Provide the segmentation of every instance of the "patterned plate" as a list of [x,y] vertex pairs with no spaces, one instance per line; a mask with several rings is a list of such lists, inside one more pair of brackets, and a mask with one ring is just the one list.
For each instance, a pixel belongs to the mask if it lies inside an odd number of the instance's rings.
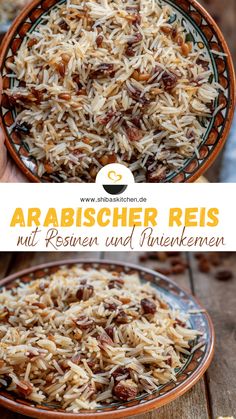
[[[198,44],[205,56],[209,58],[215,81],[219,83],[224,90],[220,94],[215,106],[223,105],[219,111],[205,127],[205,135],[199,147],[199,155],[186,160],[182,168],[177,171],[170,173],[164,182],[194,182],[210,166],[223,146],[227,138],[234,113],[235,97],[235,78],[232,60],[224,37],[214,21],[204,9],[194,0],[160,0],[164,3],[170,4],[174,10],[173,21],[178,17],[186,29],[191,40]],[[6,76],[11,72],[5,64],[12,61],[24,38],[28,32],[32,32],[41,21],[43,15],[47,14],[50,10],[67,0],[34,0],[20,15],[16,20],[4,39],[0,60],[0,68],[3,79],[4,88],[12,87],[18,81]],[[11,107],[6,96],[3,95],[0,113],[2,124],[6,137],[6,144],[12,156],[20,168],[31,181],[38,182],[61,182],[60,178],[51,174],[46,174],[40,179],[37,174],[37,162],[30,155],[26,145],[20,138],[18,133],[14,130],[13,125],[16,115],[16,110]],[[215,55],[211,50],[218,51],[219,55]]]
[[[189,38],[201,48],[203,53],[210,61],[214,79],[221,85],[223,89],[215,103],[216,107],[223,105],[219,111],[205,127],[204,137],[199,147],[199,155],[186,160],[181,169],[170,173],[164,182],[194,182],[210,166],[223,146],[227,138],[234,113],[235,97],[235,78],[232,60],[224,37],[214,21],[204,9],[194,0],[160,0],[164,3],[170,4],[174,10],[173,21],[178,17],[187,31]],[[24,38],[28,32],[32,32],[41,21],[43,16],[58,5],[63,3],[67,0],[34,0],[20,15],[16,20],[4,39],[0,60],[0,68],[3,79],[4,88],[12,87],[18,81],[6,76],[11,72],[5,64],[12,61]],[[10,105],[6,95],[3,95],[1,113],[2,124],[6,137],[6,144],[12,156],[20,168],[31,181],[38,182],[62,182],[58,176],[51,174],[46,174],[40,179],[37,174],[37,162],[30,155],[26,145],[21,139],[13,127],[17,111]],[[218,51],[219,55],[213,54],[213,50]]]
[[133,273],[137,273],[143,282],[148,281],[152,282],[152,284],[168,303],[171,308],[178,309],[182,312],[192,312],[189,319],[189,327],[202,331],[203,335],[199,339],[204,341],[204,345],[198,349],[190,356],[186,356],[184,366],[177,373],[177,378],[176,383],[172,381],[159,387],[158,391],[139,397],[132,401],[124,403],[115,403],[95,411],[82,411],[78,414],[66,413],[55,405],[51,406],[47,405],[36,406],[24,400],[19,399],[17,395],[11,394],[5,391],[0,391],[0,405],[25,415],[36,418],[51,419],[51,418],[60,419],[115,418],[123,418],[148,411],[166,404],[180,396],[191,388],[202,376],[208,367],[213,357],[214,345],[214,330],[210,317],[197,301],[191,296],[181,289],[171,280],[156,272],[133,265],[113,262],[109,261],[63,261],[55,263],[46,264],[33,268],[28,269],[5,279],[0,282],[0,286],[4,286],[8,289],[15,288],[20,281],[26,283],[35,279],[40,278],[50,273],[55,272],[62,266],[80,265],[85,269],[94,268],[99,270],[104,268],[110,271],[125,272],[129,274]]

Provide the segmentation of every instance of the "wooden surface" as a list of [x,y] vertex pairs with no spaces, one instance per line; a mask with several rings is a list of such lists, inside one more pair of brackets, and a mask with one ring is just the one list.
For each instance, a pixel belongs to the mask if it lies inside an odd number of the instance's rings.
[[[193,254],[184,254],[183,258],[188,262],[189,266],[185,273],[174,277],[179,284],[195,294],[209,311],[214,323],[217,339],[215,356],[211,366],[203,379],[184,396],[164,407],[145,415],[137,416],[131,419],[215,419],[219,416],[236,416],[236,320],[236,254],[223,254],[222,264],[235,272],[235,278],[227,282],[221,282],[214,278],[214,271],[220,268],[213,268],[212,272],[208,274],[200,273],[196,266],[198,262]],[[71,258],[87,258],[112,259],[140,264],[139,259],[140,253],[67,253],[63,254],[59,253],[44,253],[12,254],[4,253],[0,254],[0,279],[21,269],[45,262]],[[22,416],[0,408],[1,419],[24,419]],[[142,262],[143,265],[154,269],[163,268],[164,264],[157,261]]]

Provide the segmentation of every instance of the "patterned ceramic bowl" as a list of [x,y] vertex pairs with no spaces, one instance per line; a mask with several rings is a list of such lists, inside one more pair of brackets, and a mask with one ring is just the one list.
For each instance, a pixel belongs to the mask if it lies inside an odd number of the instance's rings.
[[173,282],[162,275],[150,270],[133,265],[113,262],[109,261],[64,261],[42,265],[37,267],[28,269],[5,279],[0,282],[0,287],[5,286],[8,290],[17,286],[17,279],[25,283],[40,278],[51,272],[55,272],[62,266],[80,265],[85,269],[93,268],[98,270],[104,268],[110,271],[125,272],[129,274],[134,273],[138,274],[142,282],[150,281],[170,307],[178,310],[183,313],[191,312],[189,320],[189,327],[201,331],[203,335],[200,339],[204,339],[204,345],[200,347],[190,356],[186,356],[184,366],[176,372],[177,376],[176,383],[172,381],[159,387],[158,391],[139,397],[132,401],[122,403],[115,403],[95,411],[82,411],[78,414],[66,413],[54,405],[34,405],[27,401],[19,399],[17,395],[11,394],[0,389],[0,405],[22,414],[35,418],[52,419],[84,419],[123,418],[146,412],[164,405],[170,402],[183,394],[191,388],[202,376],[208,367],[213,357],[214,345],[214,329],[210,318],[207,313],[195,299],[180,288]]
[[[212,163],[222,148],[228,136],[233,116],[235,104],[235,75],[231,56],[225,40],[219,28],[209,14],[194,0],[163,0],[163,2],[171,5],[174,11],[173,22],[178,16],[193,42],[197,43],[202,52],[210,61],[214,79],[221,85],[223,89],[215,103],[215,108],[221,105],[220,109],[204,128],[205,134],[198,150],[198,155],[188,159],[187,158],[180,170],[170,173],[163,182],[194,182]],[[4,88],[12,87],[17,81],[8,77],[10,71],[7,67],[7,62],[12,61],[24,38],[28,32],[32,32],[41,21],[43,16],[58,4],[65,2],[65,0],[34,0],[18,17],[4,39],[0,60],[0,68],[3,79]],[[6,144],[11,155],[20,168],[31,181],[38,182],[60,182],[61,180],[54,175],[46,174],[40,179],[37,174],[37,162],[31,157],[28,149],[13,127],[16,111],[11,107],[5,95],[2,96],[1,119],[6,138]],[[217,55],[211,51],[219,51]]]

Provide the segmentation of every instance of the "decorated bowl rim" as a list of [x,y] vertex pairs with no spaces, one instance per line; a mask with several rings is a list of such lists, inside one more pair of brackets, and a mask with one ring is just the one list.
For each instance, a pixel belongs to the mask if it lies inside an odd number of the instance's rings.
[[[195,0],[185,0],[190,5],[196,9],[212,27],[214,32],[219,39],[223,50],[227,56],[227,63],[230,82],[230,93],[229,102],[227,106],[228,113],[221,137],[217,141],[216,145],[214,145],[208,157],[203,157],[201,165],[184,181],[180,180],[180,182],[192,183],[198,179],[212,164],[223,147],[229,134],[230,129],[233,119],[236,102],[236,84],[234,68],[232,57],[224,36],[217,24],[204,7]],[[0,54],[0,71],[2,70],[4,63],[4,59],[11,43],[17,27],[18,28],[24,23],[30,11],[43,2],[43,0],[35,0],[26,6],[14,21],[11,27],[6,34],[2,42],[2,50]],[[20,169],[29,180],[36,183],[41,183],[44,181],[30,171],[30,170],[24,163],[12,144],[3,119],[2,109],[0,106],[0,124],[3,130],[5,137],[5,143],[11,156]],[[175,178],[184,173],[185,166],[178,171],[171,182],[175,182]],[[0,104],[1,102],[2,88],[0,79]],[[49,10],[54,6],[54,2],[48,9]],[[207,142],[205,141],[203,145]]]

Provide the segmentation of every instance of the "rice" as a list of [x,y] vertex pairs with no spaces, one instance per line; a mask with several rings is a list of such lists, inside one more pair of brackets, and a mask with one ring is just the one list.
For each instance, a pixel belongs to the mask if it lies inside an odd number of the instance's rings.
[[46,403],[57,402],[63,410],[77,412],[82,409],[93,409],[115,402],[124,402],[157,391],[160,386],[176,379],[177,373],[188,361],[192,351],[202,346],[204,337],[201,337],[201,345],[197,345],[198,337],[202,334],[191,328],[187,314],[170,307],[149,283],[142,284],[137,274],[110,272],[104,269],[84,269],[78,266],[60,268],[57,272],[27,283],[18,282],[18,286],[10,290],[2,289],[0,295],[0,384],[9,391],[36,403]]
[[0,0],[0,24],[4,24],[9,22],[13,20],[20,12],[27,3],[29,3],[29,0]]
[[217,101],[219,86],[215,81],[209,59],[190,38],[178,17],[171,24],[174,11],[161,0],[121,1],[102,0],[90,1],[71,0],[55,7],[23,42],[16,55],[13,63],[7,65],[17,79],[13,87],[5,92],[13,105],[18,107],[17,125],[12,128],[19,134],[37,163],[37,174],[41,179],[46,174],[50,176],[52,181],[67,182],[94,182],[97,172],[105,165],[116,162],[126,165],[133,173],[137,182],[162,182],[170,174],[181,169],[186,161],[196,153],[211,120]]

